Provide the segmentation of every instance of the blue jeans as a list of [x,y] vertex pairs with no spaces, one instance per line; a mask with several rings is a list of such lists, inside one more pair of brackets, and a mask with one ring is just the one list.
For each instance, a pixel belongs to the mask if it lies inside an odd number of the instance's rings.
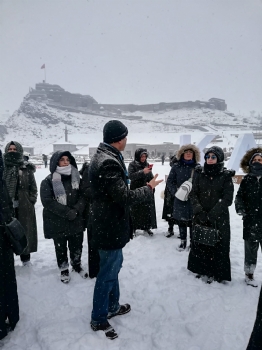
[[119,287],[118,275],[120,270],[122,266],[123,258],[122,249],[115,250],[99,250],[100,260],[100,268],[98,273],[94,290],[93,301],[93,308],[91,318],[92,324],[96,325],[106,323],[107,321],[107,316],[109,312],[113,314],[117,312],[120,308],[119,301],[120,294]]

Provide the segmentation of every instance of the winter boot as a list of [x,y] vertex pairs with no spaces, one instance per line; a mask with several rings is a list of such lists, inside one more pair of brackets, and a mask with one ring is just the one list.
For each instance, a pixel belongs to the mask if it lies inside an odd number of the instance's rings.
[[76,272],[84,279],[88,278],[88,273],[85,271],[83,269],[81,265],[77,265],[75,266],[74,266],[72,271],[75,271]]
[[69,271],[68,269],[61,271],[61,282],[65,283],[65,284],[69,283],[70,280]]
[[93,325],[91,320],[91,322],[90,325],[93,331],[97,331],[101,330],[104,331],[107,338],[112,340],[118,337],[118,335],[114,329],[109,323],[108,320],[106,323],[97,325]]
[[184,251],[186,249],[187,241],[188,240],[181,240],[181,242],[179,246],[177,248],[178,251]]
[[125,305],[120,305],[120,307],[118,311],[114,314],[109,313],[107,317],[109,319],[110,319],[116,316],[125,314],[131,311],[131,306],[128,304],[123,304]]
[[149,230],[144,230],[144,233],[146,233],[150,236],[153,236],[153,234],[152,230],[148,229]]
[[23,266],[27,267],[31,267],[32,265],[31,261],[29,259],[28,261],[24,261],[22,262]]
[[173,226],[169,226],[168,230],[168,234],[165,236],[168,238],[172,237],[174,234]]
[[210,284],[214,281],[214,278],[215,277],[211,276],[207,278],[207,282],[205,283]]
[[245,276],[245,280],[246,284],[251,286],[254,287],[258,287],[258,284],[255,280],[253,276],[253,274],[246,274]]

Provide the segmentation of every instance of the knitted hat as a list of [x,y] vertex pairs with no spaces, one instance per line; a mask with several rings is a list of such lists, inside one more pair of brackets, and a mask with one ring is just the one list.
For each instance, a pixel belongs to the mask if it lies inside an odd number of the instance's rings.
[[15,141],[12,141],[8,143],[5,147],[5,153],[7,153],[10,146],[10,145],[14,145],[16,147],[16,151],[22,154],[23,154],[23,148],[21,144],[19,142]]
[[111,120],[105,124],[103,130],[103,141],[109,144],[120,141],[126,137],[128,133],[128,129],[127,128],[121,121],[115,120]]
[[249,162],[249,164],[252,164],[253,159],[257,156],[261,156],[262,158],[262,153],[257,153],[259,152],[255,153],[254,153],[251,158]]
[[216,155],[217,159],[217,163],[223,162],[224,160],[224,153],[222,149],[218,146],[213,146],[211,147],[207,150],[205,154],[205,159],[206,157],[209,153],[214,153]]

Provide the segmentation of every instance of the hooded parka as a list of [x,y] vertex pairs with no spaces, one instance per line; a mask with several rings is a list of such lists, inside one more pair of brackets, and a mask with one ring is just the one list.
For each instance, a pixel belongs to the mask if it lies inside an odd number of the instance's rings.
[[133,236],[133,228],[130,213],[130,207],[135,204],[147,201],[151,201],[153,194],[151,189],[147,186],[142,187],[135,190],[129,190],[128,185],[128,176],[122,155],[117,149],[105,143],[100,143],[95,154],[90,162],[89,171],[89,180],[91,183],[91,193],[92,199],[88,229],[92,237],[91,242],[94,248],[104,250],[114,250],[123,248]]
[[262,153],[262,148],[253,148],[246,153],[242,159],[240,165],[245,175],[241,182],[236,196],[235,203],[236,213],[240,212],[243,213],[243,239],[248,241],[251,237],[253,240],[262,241],[262,175],[260,178],[256,175],[252,173],[252,166],[250,166],[250,161],[255,153]]
[[[26,255],[37,251],[38,238],[37,237],[37,225],[36,221],[35,208],[34,206],[37,200],[37,187],[35,179],[34,174],[36,170],[35,165],[29,162],[24,161],[18,166],[12,165],[9,159],[10,157],[15,156],[19,154],[23,155],[23,149],[20,143],[13,141],[7,144],[5,148],[5,156],[4,154],[5,168],[4,177],[6,181],[7,188],[9,189],[8,181],[13,177],[8,176],[15,170],[13,169],[17,167],[18,172],[17,173],[16,191],[14,199],[18,201],[19,205],[15,208],[14,213],[15,217],[19,220],[22,226],[24,227],[27,238],[28,244],[26,249],[24,250],[23,255]],[[17,152],[8,152],[9,147],[11,143],[16,146]]]
[[[177,161],[172,167],[167,180],[167,188],[170,194],[174,198],[173,207],[173,211],[172,216],[175,222],[179,225],[191,225],[193,213],[192,206],[190,197],[187,201],[182,201],[175,197],[175,195],[180,186],[186,181],[193,175],[194,177],[194,170],[200,160],[200,153],[199,149],[195,146],[191,144],[187,144],[182,146],[178,151],[176,157]],[[192,150],[194,154],[193,159],[190,163],[185,161],[183,155],[186,150]]]
[[[233,170],[227,170],[223,165],[224,153],[221,161],[216,166],[216,171],[210,176],[207,172],[204,167],[199,166],[196,170],[193,182],[192,190],[190,195],[193,207],[194,219],[194,223],[198,224],[202,224],[198,219],[197,215],[203,212],[207,213],[209,219],[202,225],[217,228],[220,233],[220,240],[215,247],[210,247],[192,242],[188,262],[188,269],[193,272],[201,275],[205,275],[209,277],[213,277],[218,281],[231,281],[230,250],[230,224],[228,207],[232,204],[234,188],[232,178],[235,173]],[[214,151],[209,149],[206,154]],[[219,151],[223,152],[221,148],[217,147]]]
[[12,203],[8,194],[6,186],[3,177],[3,162],[1,150],[0,151],[0,340],[6,336],[8,331],[6,321],[7,318],[11,329],[15,328],[16,324],[19,320],[19,308],[17,290],[16,278],[14,266],[14,255],[6,235],[4,225],[5,222],[10,222],[12,214]]
[[[156,214],[155,205],[155,200],[153,195],[152,200],[149,202],[139,204],[131,206],[131,213],[133,224],[133,228],[134,230],[138,229],[145,230],[157,228]],[[130,189],[133,190],[144,186],[153,179],[153,175],[151,170],[149,173],[145,174],[143,170],[149,166],[147,160],[144,162],[139,161],[143,153],[147,155],[147,149],[140,148],[135,151],[135,160],[130,163],[128,167],[128,176],[131,181],[130,185]]]
[[[64,187],[67,199],[67,205],[63,205],[56,200],[52,183],[52,177],[57,168],[58,162],[62,156],[68,156],[71,165],[77,169],[77,166],[74,158],[69,151],[56,151],[51,157],[49,166],[51,174],[49,175],[42,181],[40,191],[41,200],[43,205],[43,212],[44,234],[46,239],[71,236],[84,231],[85,224],[84,223],[83,212],[86,206],[86,202],[84,197],[79,189],[73,189],[71,182],[71,175],[61,175],[61,180]],[[78,213],[77,217],[73,220],[69,220],[68,215],[71,209],[75,209]],[[81,179],[80,181],[80,189],[81,187]]]

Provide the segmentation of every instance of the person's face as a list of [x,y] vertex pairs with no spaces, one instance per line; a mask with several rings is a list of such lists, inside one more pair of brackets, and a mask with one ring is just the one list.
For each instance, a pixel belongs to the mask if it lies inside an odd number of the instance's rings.
[[8,149],[8,152],[17,152],[16,146],[14,145],[10,145]]
[[184,160],[192,160],[193,158],[193,151],[191,150],[185,150],[184,153]]
[[127,141],[127,137],[125,137],[125,138],[121,140],[117,143],[119,143],[119,149],[118,147],[119,151],[124,151],[124,150],[126,146]]
[[64,167],[69,165],[70,163],[70,161],[68,157],[66,156],[62,156],[59,160],[58,164],[60,168],[61,167]]
[[208,153],[205,158],[206,158],[207,165],[208,164],[216,164],[217,162],[217,156],[213,153]]
[[147,159],[146,154],[142,154],[140,158],[140,162],[144,163],[146,160]]
[[254,157],[252,161],[252,164],[256,162],[262,163],[262,157],[259,155],[258,155]]

